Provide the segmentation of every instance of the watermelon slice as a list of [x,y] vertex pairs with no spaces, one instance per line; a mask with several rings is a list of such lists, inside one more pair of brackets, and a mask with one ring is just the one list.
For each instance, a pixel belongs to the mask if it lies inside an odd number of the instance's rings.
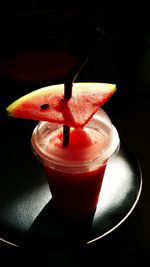
[[20,98],[7,107],[7,111],[9,116],[21,118],[52,122],[57,123],[65,124],[72,127],[83,127],[97,111],[99,107],[103,105],[112,95],[115,91],[117,87],[113,84],[101,83],[74,83],[72,90],[72,98],[68,100],[64,100],[64,86],[63,84],[48,86],[34,91]]

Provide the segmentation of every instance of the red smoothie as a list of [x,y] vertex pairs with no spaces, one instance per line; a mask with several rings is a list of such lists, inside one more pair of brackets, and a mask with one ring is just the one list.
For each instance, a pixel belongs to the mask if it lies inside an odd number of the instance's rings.
[[111,123],[106,113],[101,108],[93,117],[83,129],[79,128],[77,129],[71,128],[70,135],[70,141],[68,147],[63,147],[63,134],[62,125],[45,122],[40,122],[38,126],[35,129],[32,136],[32,145],[35,152],[42,162],[47,176],[50,189],[56,209],[63,215],[75,218],[89,216],[96,208],[103,179],[107,163],[110,157],[118,150],[119,140],[118,134],[115,128]]
[[75,174],[76,173],[69,173],[61,172],[52,169],[47,166],[45,168],[47,175],[50,188],[54,201],[56,207],[62,214],[73,217],[80,217],[85,216],[89,214],[95,210],[98,200],[99,194],[101,187],[104,173],[106,164],[93,171]]

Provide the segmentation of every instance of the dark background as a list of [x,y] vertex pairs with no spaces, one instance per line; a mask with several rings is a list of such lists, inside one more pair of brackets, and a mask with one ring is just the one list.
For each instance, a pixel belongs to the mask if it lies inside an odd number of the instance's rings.
[[[80,57],[90,46],[95,37],[93,30],[98,26],[104,30],[105,34],[102,34],[99,42],[84,68],[77,78],[77,81],[106,82],[116,83],[118,89],[114,96],[104,107],[120,133],[120,137],[130,148],[136,156],[141,166],[143,179],[143,187],[141,196],[137,206],[126,222],[112,234],[86,250],[76,251],[68,255],[47,255],[52,265],[50,266],[59,266],[64,263],[69,266],[76,266],[81,263],[84,266],[97,264],[96,262],[100,264],[102,259],[106,261],[106,266],[113,265],[119,266],[125,263],[130,266],[136,263],[145,264],[149,263],[148,253],[150,246],[150,219],[149,204],[150,198],[149,194],[150,190],[149,171],[149,128],[150,66],[150,24],[148,10],[147,1],[143,1],[139,3],[132,1],[100,1],[98,6],[95,1],[86,5],[78,4],[65,7],[65,3],[59,4],[57,3],[52,5],[51,1],[42,0],[22,1],[6,1],[0,4],[0,71],[0,77],[1,81],[0,90],[0,109],[1,111],[0,118],[4,126],[7,119],[4,110],[6,106],[19,96],[25,92],[26,87],[28,92],[39,86],[54,83],[49,77],[43,81],[23,82],[15,80],[11,80],[7,72],[2,71],[5,60],[18,51],[40,50],[44,51],[56,49],[60,50],[64,50],[70,53],[76,58]],[[20,255],[16,249],[5,245],[1,241],[0,246],[0,255],[7,261],[13,261],[17,263]],[[46,258],[36,260],[37,255],[22,255],[27,263],[32,257],[33,262],[41,260],[46,262]],[[58,81],[63,81],[62,77]]]

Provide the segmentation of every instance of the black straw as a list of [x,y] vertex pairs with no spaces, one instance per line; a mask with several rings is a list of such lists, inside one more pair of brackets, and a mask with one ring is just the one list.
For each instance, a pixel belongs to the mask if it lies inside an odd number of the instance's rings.
[[[78,75],[86,63],[89,57],[94,50],[96,46],[94,42],[92,41],[92,47],[91,44],[89,46],[87,50],[86,48],[84,54],[82,54],[78,60],[72,68],[67,77],[64,83],[64,100],[69,100],[72,96],[72,90],[73,84]],[[68,125],[64,125],[63,128],[63,146],[66,147],[69,143],[70,132],[70,128]],[[98,27],[96,27],[96,31],[94,33],[94,40],[95,38],[96,43],[100,40],[100,36],[105,33],[104,32],[104,31]]]
[[63,128],[63,147],[65,147],[69,145],[70,135],[70,127],[68,125],[64,125]]
[[[66,80],[65,79],[64,88],[64,98],[65,100],[69,100],[72,96],[72,91],[73,83],[80,72],[86,63],[88,59],[89,55],[87,56],[86,54],[86,57],[84,56],[81,57],[73,67],[70,72]],[[68,125],[64,125],[63,128],[63,146],[65,147],[69,144],[70,134],[70,127]]]
[[72,91],[73,83],[80,72],[86,63],[88,59],[89,55],[84,56],[83,54],[83,56],[79,58],[79,59],[73,67],[70,72],[66,80],[65,79],[64,88],[64,99],[70,99],[72,96]]

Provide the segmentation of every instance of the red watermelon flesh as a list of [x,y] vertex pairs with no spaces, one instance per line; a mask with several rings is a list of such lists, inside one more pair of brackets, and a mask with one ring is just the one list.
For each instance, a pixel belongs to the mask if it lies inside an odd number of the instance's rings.
[[11,104],[7,109],[8,115],[11,116],[21,118],[52,122],[57,123],[65,124],[72,127],[83,127],[97,111],[99,107],[103,105],[111,96],[115,92],[116,88],[115,84],[95,83],[74,83],[73,88],[72,94],[72,98],[68,100],[64,100],[64,85],[57,85],[45,87],[32,92],[20,98]]

